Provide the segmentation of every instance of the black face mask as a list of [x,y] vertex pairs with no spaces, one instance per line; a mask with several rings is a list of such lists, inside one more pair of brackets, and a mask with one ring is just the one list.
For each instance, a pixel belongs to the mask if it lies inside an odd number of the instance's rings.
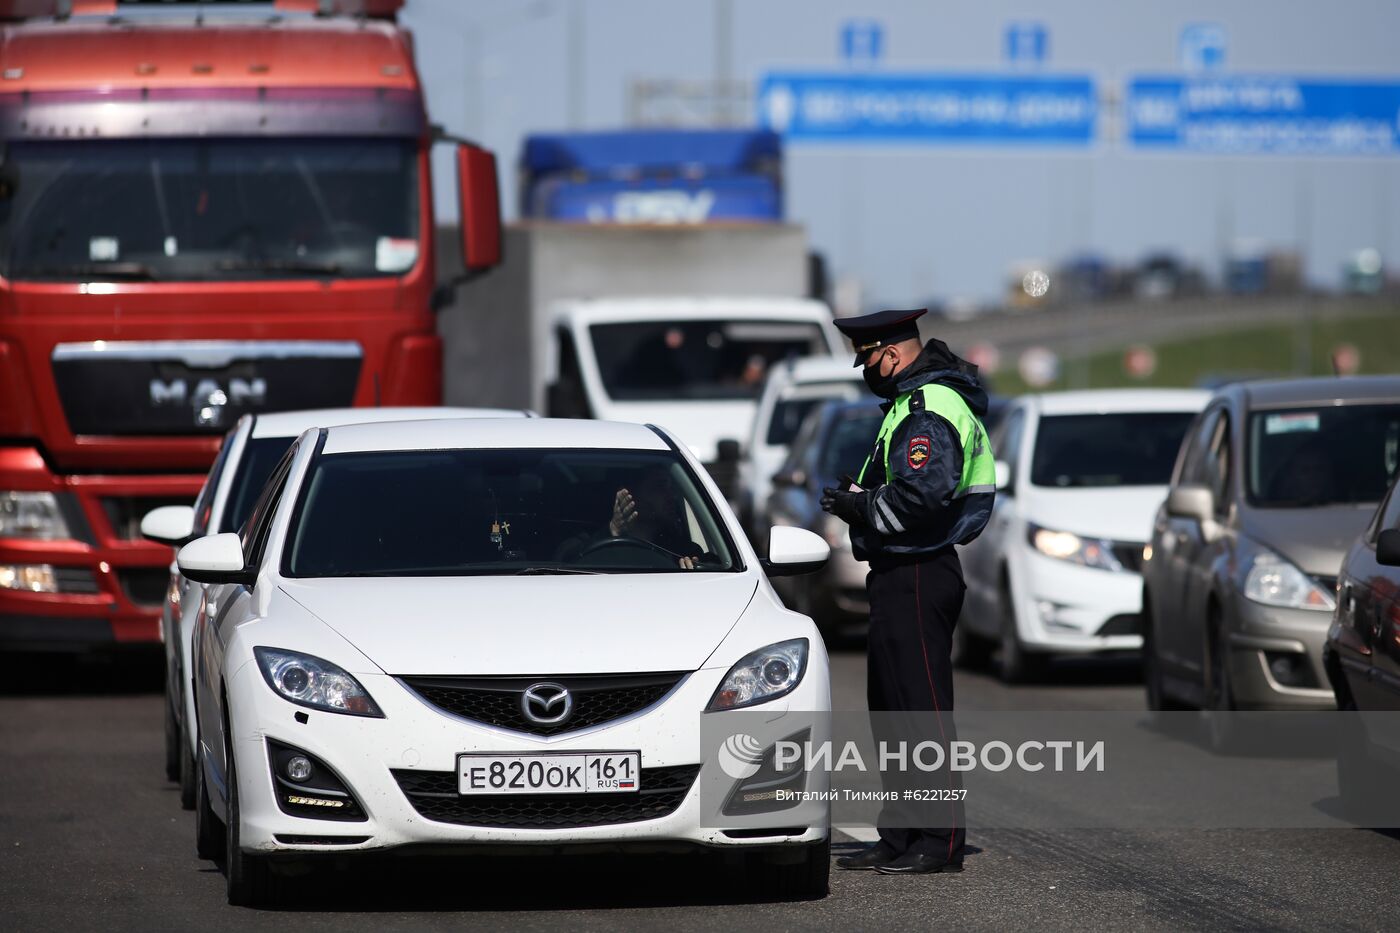
[[862,371],[862,375],[866,384],[873,393],[879,397],[891,400],[898,396],[896,374],[892,372],[889,376],[881,376],[880,371],[880,365],[878,361],[875,365],[865,367]]

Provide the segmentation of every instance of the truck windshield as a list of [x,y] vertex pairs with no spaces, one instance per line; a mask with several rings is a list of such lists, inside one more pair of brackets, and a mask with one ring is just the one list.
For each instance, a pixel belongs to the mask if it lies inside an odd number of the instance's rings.
[[684,399],[752,399],[760,394],[770,365],[783,359],[823,354],[828,351],[820,325],[814,322],[736,320],[728,321],[655,321],[595,324],[589,331],[605,392],[615,401],[644,401]]
[[288,537],[283,572],[296,577],[361,576],[434,576],[731,571],[738,565],[722,520],[683,461],[670,451],[541,448],[537,449],[430,450],[347,453],[322,456],[313,466]]
[[1400,405],[1334,405],[1330,403],[1318,407],[1256,412],[1249,417],[1247,476],[1250,505],[1262,508],[1300,508],[1336,504],[1374,504],[1383,497],[1400,464]]
[[1042,417],[1038,426],[1031,472],[1031,484],[1043,487],[1102,487],[1166,485],[1169,481],[1179,446],[1194,416],[1194,412],[1126,412]]
[[0,159],[0,274],[15,279],[58,281],[255,279],[342,276],[362,277],[401,275],[414,266],[419,253],[416,152],[412,141],[386,138],[290,139],[224,138],[194,139],[11,141]]

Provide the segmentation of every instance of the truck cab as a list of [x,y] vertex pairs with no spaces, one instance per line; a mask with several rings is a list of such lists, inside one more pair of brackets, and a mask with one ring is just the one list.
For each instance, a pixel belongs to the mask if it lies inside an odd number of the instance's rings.
[[[434,315],[435,278],[429,149],[442,138],[429,125],[408,34],[393,21],[402,0],[181,5],[0,0],[0,560],[12,585],[0,587],[0,648],[79,649],[105,642],[155,640],[170,550],[139,538],[140,520],[152,507],[193,500],[226,432],[243,413],[344,406],[441,404],[443,353]],[[495,264],[500,236],[494,156],[476,146],[458,144],[464,269],[481,270]]]

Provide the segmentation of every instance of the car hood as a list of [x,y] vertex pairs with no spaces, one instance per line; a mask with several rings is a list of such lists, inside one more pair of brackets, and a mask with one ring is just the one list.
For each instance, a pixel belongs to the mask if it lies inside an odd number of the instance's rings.
[[1354,541],[1365,529],[1376,508],[1373,504],[1290,509],[1252,509],[1242,512],[1240,530],[1244,535],[1280,553],[1308,574],[1332,577],[1338,574],[1343,558]]
[[698,669],[739,619],[755,593],[757,581],[748,573],[629,574],[625,575],[416,578],[345,578],[284,581],[281,589],[390,675],[437,674],[578,674]]
[[1167,486],[1145,486],[1054,489],[1030,486],[1023,511],[1026,520],[1052,530],[1073,532],[1086,537],[1096,537],[1125,542],[1145,542],[1150,538],[1155,512],[1167,495]]
[[728,400],[724,401],[645,402],[607,403],[598,405],[598,417],[609,420],[656,424],[673,433],[677,439],[687,445],[700,462],[709,463],[716,459],[719,440],[730,439],[743,442],[750,434],[757,406],[755,400]]

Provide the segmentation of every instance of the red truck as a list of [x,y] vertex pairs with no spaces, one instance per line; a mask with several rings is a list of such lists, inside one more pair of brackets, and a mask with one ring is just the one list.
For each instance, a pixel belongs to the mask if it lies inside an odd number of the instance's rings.
[[193,500],[226,430],[245,412],[362,405],[439,405],[443,352],[433,309],[453,292],[435,278],[430,150],[436,142],[455,142],[464,277],[496,265],[501,248],[496,162],[488,150],[445,137],[428,123],[410,35],[394,21],[403,0],[312,0],[191,5],[85,0],[0,0],[0,650],[80,650],[106,643],[154,641],[168,580],[169,549],[141,539],[139,521],[154,506]]

